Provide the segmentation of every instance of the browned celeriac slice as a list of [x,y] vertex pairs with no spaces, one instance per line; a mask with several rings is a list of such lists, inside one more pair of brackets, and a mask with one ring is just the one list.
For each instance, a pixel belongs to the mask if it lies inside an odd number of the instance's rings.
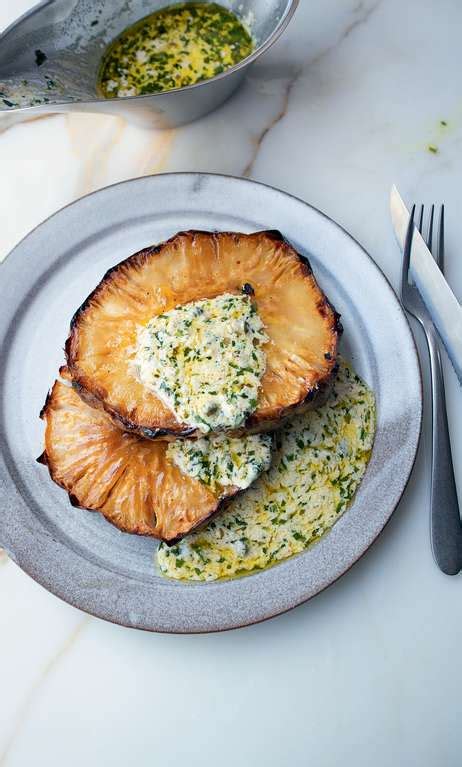
[[163,244],[140,251],[109,271],[74,316],[66,346],[67,363],[79,394],[93,407],[102,408],[122,427],[151,439],[199,435],[189,424],[179,422],[172,410],[151,390],[134,377],[130,362],[140,326],[145,326],[153,317],[190,302],[250,289],[269,341],[263,348],[266,355],[266,371],[263,375],[256,408],[243,425],[243,431],[266,431],[278,425],[283,418],[313,406],[328,386],[336,370],[336,355],[341,328],[337,314],[318,285],[307,260],[300,256],[279,232],[268,231],[250,234],[187,231],[178,234]]
[[[150,536],[173,543],[197,527],[215,513],[226,500],[239,492],[239,488],[232,486],[211,489],[197,479],[183,474],[167,457],[168,442],[148,440],[137,435],[124,432],[116,426],[102,410],[96,410],[87,405],[70,386],[56,380],[40,415],[46,421],[45,450],[38,460],[48,466],[51,479],[67,491],[72,505],[99,512],[110,522],[123,531]],[[62,377],[68,377],[64,369]]]

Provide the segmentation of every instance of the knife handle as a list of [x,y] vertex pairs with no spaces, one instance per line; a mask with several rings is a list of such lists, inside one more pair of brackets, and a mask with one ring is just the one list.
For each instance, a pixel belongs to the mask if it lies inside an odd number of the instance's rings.
[[431,527],[431,544],[434,558],[439,567],[445,574],[452,575],[459,573],[462,569],[462,527],[452,457],[445,398],[445,390],[441,358],[437,337],[433,328],[427,328],[427,339],[431,365],[432,411],[432,461],[430,517]]

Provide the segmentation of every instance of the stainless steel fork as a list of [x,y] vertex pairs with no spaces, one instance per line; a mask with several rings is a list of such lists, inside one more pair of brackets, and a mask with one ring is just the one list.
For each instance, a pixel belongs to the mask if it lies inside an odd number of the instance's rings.
[[[462,571],[462,530],[452,458],[447,416],[443,373],[437,335],[431,318],[416,286],[410,282],[409,269],[414,229],[415,204],[410,216],[403,254],[401,285],[401,299],[404,307],[421,325],[424,331],[430,359],[432,402],[432,458],[430,516],[431,526],[431,542],[434,559],[442,571],[449,575],[454,575]],[[436,262],[444,274],[444,206],[441,206],[436,254]],[[432,204],[426,239],[428,248],[432,253],[434,206]],[[420,209],[418,228],[423,237],[424,205]]]

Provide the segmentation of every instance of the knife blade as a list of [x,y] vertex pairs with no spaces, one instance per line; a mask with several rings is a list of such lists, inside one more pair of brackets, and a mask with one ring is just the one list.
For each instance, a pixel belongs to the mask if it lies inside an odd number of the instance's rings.
[[[415,282],[448,354],[460,383],[462,384],[462,308],[435,261],[420,233],[415,229],[412,245],[410,267],[412,276]],[[403,250],[410,214],[395,185],[392,185],[390,197],[390,211],[395,233],[399,246]]]

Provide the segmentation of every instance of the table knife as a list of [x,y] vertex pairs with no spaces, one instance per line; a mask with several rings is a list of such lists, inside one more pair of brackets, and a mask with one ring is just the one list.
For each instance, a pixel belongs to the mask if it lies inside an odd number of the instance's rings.
[[[416,228],[413,238],[411,256],[411,270],[412,276],[420,292],[448,354],[460,383],[462,384],[462,308],[437,265],[420,233]],[[409,219],[409,212],[396,187],[392,186],[390,200],[391,216],[396,236],[402,251],[404,245]]]

